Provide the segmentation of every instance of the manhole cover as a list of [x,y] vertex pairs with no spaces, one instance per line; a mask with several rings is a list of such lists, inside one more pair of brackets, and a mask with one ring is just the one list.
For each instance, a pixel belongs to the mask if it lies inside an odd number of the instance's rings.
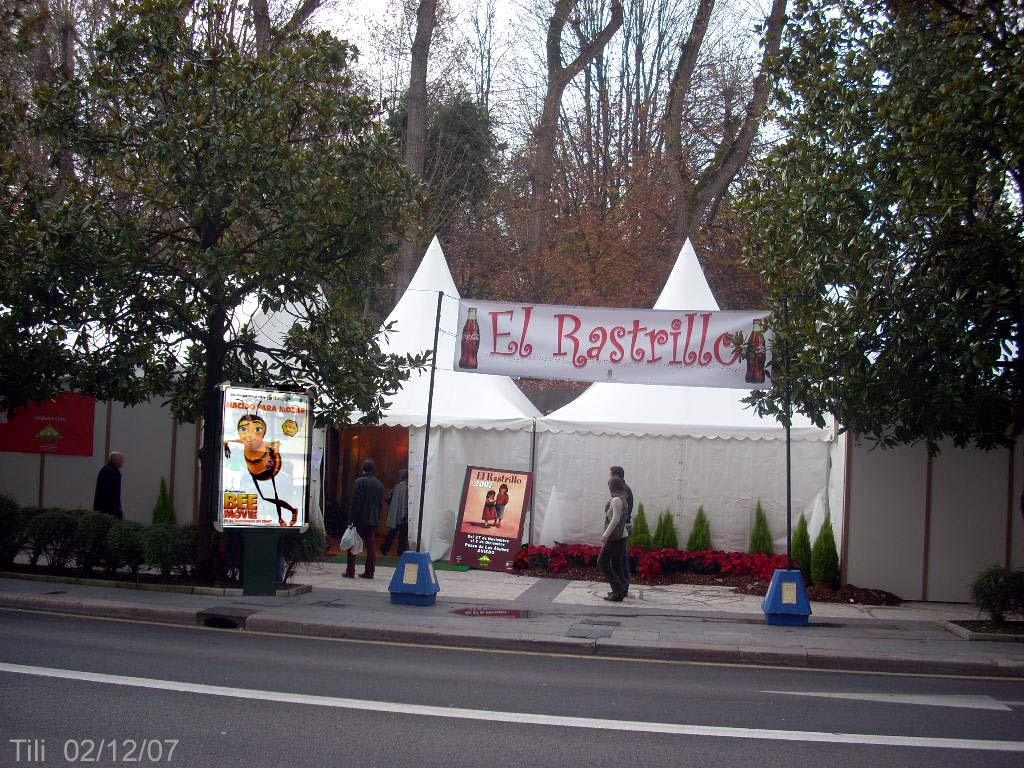
[[477,607],[466,608],[453,610],[452,613],[472,617],[519,619],[533,618],[538,614],[534,611],[528,610]]

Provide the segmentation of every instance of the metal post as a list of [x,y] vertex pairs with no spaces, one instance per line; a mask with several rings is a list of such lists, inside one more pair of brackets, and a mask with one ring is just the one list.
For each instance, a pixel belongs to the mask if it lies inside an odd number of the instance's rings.
[[535,506],[537,479],[535,467],[536,461],[536,439],[537,435],[536,422],[534,418],[532,428],[530,463],[530,471],[533,477],[533,481],[531,485],[530,506],[530,519],[528,535],[528,545],[532,546],[534,542],[534,530]]
[[426,476],[427,469],[431,423],[432,409],[440,320],[443,296],[443,291],[438,291],[437,304],[430,382],[428,394],[428,401],[424,447],[422,462],[421,485],[419,503],[416,552],[420,552],[422,541],[422,527],[424,508]]
[[[791,399],[792,388],[790,376],[790,353],[788,336],[783,348],[786,384],[785,393],[785,409],[786,457],[786,495],[787,531],[786,570],[792,570],[791,554],[792,534],[792,485],[791,462],[791,422],[792,418]],[[784,296],[783,301],[783,322],[784,328],[788,333],[788,301]]]

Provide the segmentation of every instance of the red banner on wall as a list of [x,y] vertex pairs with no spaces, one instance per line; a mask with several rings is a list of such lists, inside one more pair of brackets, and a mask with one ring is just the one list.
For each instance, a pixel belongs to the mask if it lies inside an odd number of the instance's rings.
[[51,400],[38,404],[29,405],[17,411],[13,417],[0,416],[0,451],[82,456],[93,456],[95,398],[73,393],[64,393]]

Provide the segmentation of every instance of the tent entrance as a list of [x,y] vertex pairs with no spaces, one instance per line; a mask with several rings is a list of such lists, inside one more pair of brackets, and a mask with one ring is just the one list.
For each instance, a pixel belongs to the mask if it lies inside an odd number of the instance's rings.
[[[398,482],[399,469],[408,468],[409,430],[403,427],[369,426],[348,426],[330,429],[328,434],[327,469],[325,496],[328,509],[325,521],[330,536],[340,536],[348,522],[348,512],[354,481],[361,473],[361,466],[364,460],[371,459],[375,462],[375,475],[384,485],[387,492]],[[382,542],[387,532],[385,503],[378,529],[378,547]],[[397,544],[392,546],[392,554],[397,550]]]

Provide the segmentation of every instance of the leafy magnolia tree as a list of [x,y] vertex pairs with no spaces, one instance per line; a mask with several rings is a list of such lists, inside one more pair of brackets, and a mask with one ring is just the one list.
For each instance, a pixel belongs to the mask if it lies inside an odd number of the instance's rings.
[[[770,290],[777,340],[791,349],[794,402],[817,421],[833,411],[840,423],[887,446],[925,440],[933,451],[942,437],[985,448],[1012,443],[1024,427],[1024,231],[1024,15],[1018,2],[803,1],[797,4],[784,48],[779,100],[783,140],[773,152],[747,199],[751,220],[749,249]],[[780,412],[782,386],[758,398],[761,412]],[[784,383],[784,372],[777,361],[773,371],[777,386]],[[784,298],[789,322],[782,322]]]
[[[59,333],[67,352],[63,369],[52,372],[74,388],[127,403],[168,394],[177,417],[203,416],[201,528],[211,523],[214,455],[220,439],[219,385],[225,381],[257,385],[316,387],[320,420],[346,421],[356,409],[371,422],[417,360],[381,354],[373,329],[347,308],[360,303],[362,287],[376,279],[384,256],[415,212],[412,182],[377,119],[377,107],[352,84],[348,47],[330,36],[281,31],[259,56],[245,45],[251,18],[231,3],[145,0],[116,6],[112,22],[90,52],[96,64],[89,71],[40,93],[38,128],[45,133],[54,157],[71,157],[75,177],[63,196],[27,195],[18,210],[23,265],[3,277],[3,301],[28,334]],[[276,332],[268,334],[251,321],[254,316],[275,318]],[[8,394],[10,406],[26,394],[20,390]]]

